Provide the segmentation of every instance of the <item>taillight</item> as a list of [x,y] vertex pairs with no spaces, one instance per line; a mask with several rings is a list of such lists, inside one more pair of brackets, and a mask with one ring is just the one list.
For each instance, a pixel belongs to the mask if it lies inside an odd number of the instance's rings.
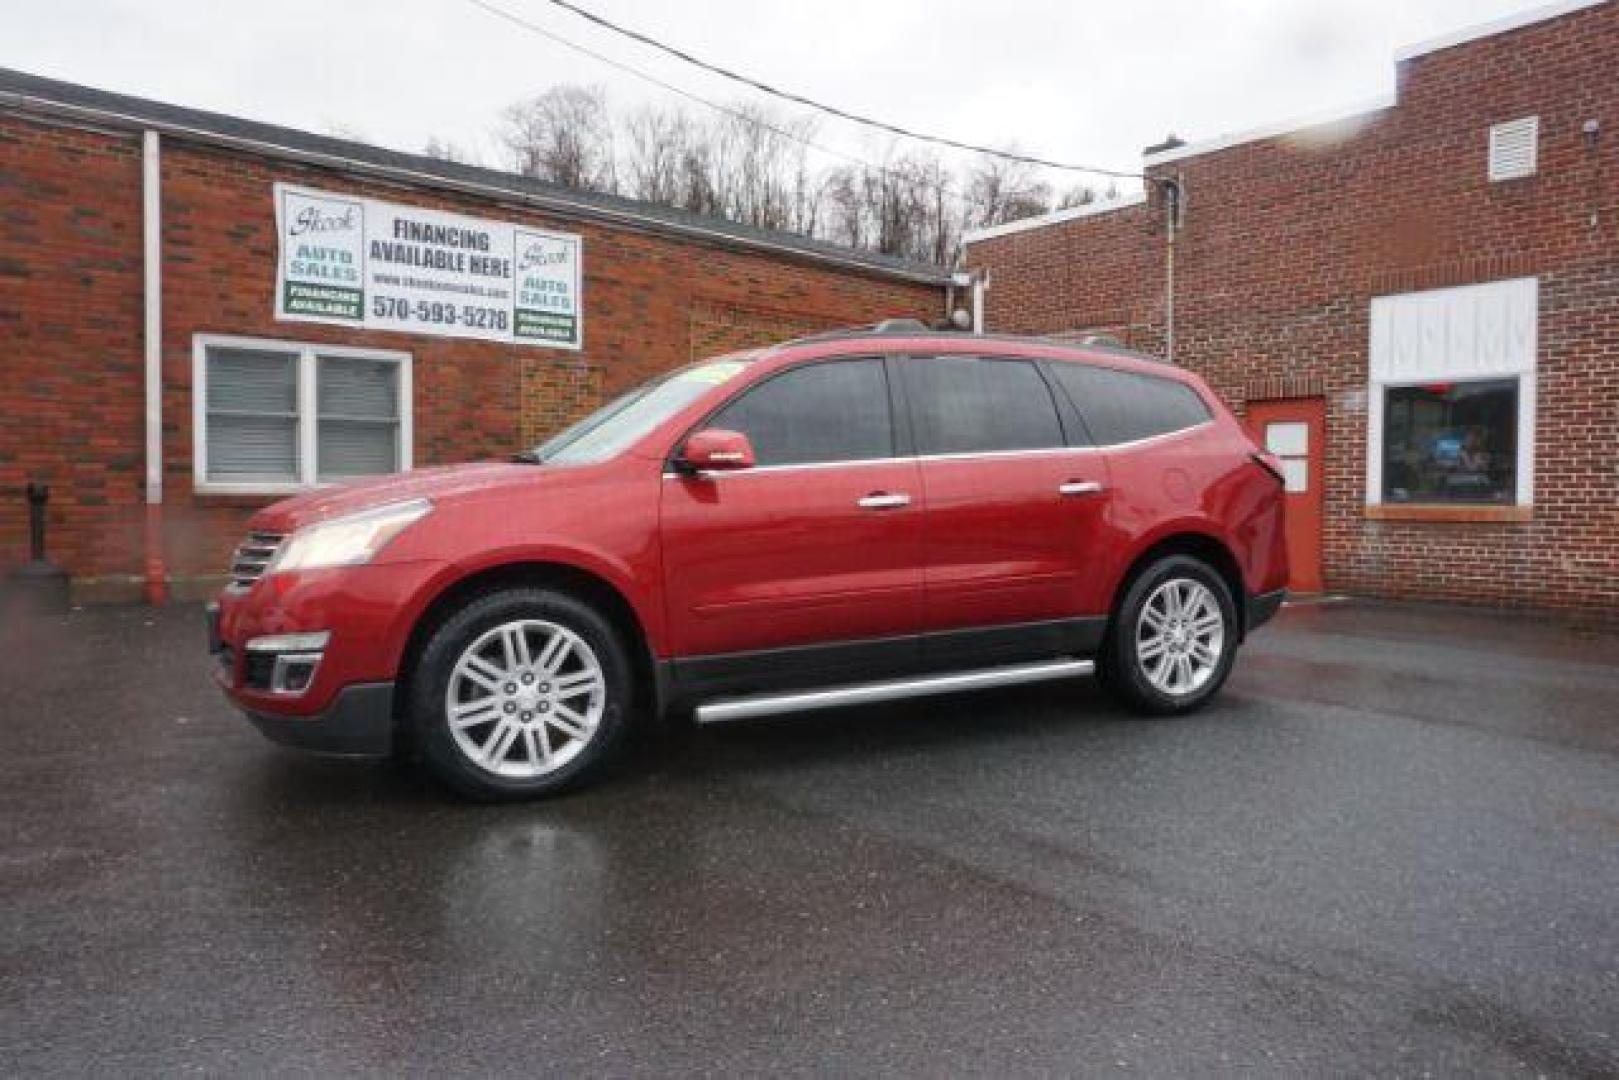
[[1285,477],[1282,463],[1280,458],[1267,450],[1257,450],[1250,455],[1251,460],[1273,476],[1277,481],[1285,486]]

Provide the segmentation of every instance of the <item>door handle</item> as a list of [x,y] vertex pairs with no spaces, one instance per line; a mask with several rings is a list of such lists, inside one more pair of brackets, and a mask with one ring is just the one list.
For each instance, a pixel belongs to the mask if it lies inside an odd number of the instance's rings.
[[893,509],[909,506],[910,500],[909,494],[876,492],[863,497],[859,499],[857,505],[864,509]]
[[1103,491],[1103,485],[1097,481],[1070,481],[1060,485],[1058,489],[1061,496],[1076,496],[1098,494]]

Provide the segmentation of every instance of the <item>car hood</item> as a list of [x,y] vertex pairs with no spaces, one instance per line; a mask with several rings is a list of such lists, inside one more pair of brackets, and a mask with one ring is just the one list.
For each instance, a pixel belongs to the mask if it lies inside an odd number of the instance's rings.
[[421,498],[439,501],[483,493],[523,482],[532,482],[543,468],[528,464],[489,462],[428,468],[330,486],[277,502],[255,514],[248,525],[252,530],[287,533],[311,524],[384,505]]

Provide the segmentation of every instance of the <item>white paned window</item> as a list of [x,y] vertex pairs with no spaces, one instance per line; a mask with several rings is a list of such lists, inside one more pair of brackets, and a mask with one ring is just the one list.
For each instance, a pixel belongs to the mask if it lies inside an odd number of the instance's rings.
[[194,343],[195,484],[197,491],[219,493],[290,493],[328,482],[401,471],[411,465],[411,357],[404,353],[199,334]]
[[1266,449],[1282,460],[1285,490],[1289,493],[1306,493],[1309,489],[1309,424],[1302,422],[1279,422],[1266,425],[1265,432]]
[[1366,499],[1369,504],[1532,506],[1538,287],[1536,279],[1527,278],[1377,298],[1372,301]]
[[1266,430],[1267,450],[1280,457],[1307,455],[1309,450],[1308,441],[1309,424],[1302,422],[1278,422],[1267,425]]
[[1489,132],[1488,178],[1493,182],[1532,176],[1537,170],[1538,146],[1538,116],[1531,116],[1493,125]]
[[1307,493],[1309,489],[1309,464],[1307,458],[1282,458],[1285,493]]

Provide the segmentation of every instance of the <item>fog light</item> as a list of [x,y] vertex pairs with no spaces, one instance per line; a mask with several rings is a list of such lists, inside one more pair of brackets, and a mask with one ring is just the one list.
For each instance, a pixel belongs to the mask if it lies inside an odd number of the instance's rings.
[[323,654],[317,653],[284,653],[276,656],[271,674],[270,689],[272,693],[295,695],[305,692],[312,682]]
[[251,638],[246,644],[247,651],[279,653],[320,652],[327,647],[330,637],[330,631],[318,631],[270,635]]

